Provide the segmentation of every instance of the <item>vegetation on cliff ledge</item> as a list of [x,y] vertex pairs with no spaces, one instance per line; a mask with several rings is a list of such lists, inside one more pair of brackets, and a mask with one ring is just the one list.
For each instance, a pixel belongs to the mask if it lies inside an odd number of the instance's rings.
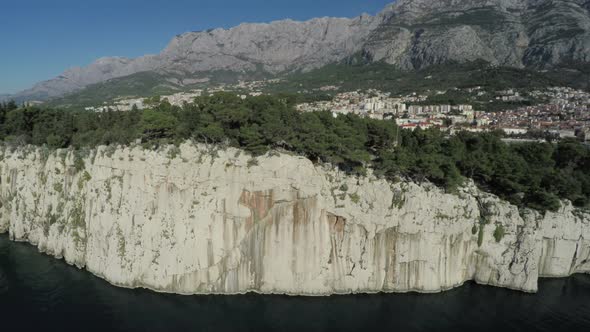
[[372,120],[352,115],[334,117],[328,112],[300,113],[294,110],[295,98],[288,96],[265,96],[242,99],[232,94],[221,93],[197,98],[194,103],[179,107],[172,106],[165,101],[153,109],[142,111],[93,113],[68,111],[30,107],[18,108],[13,104],[0,104],[0,139],[14,146],[26,144],[46,145],[52,148],[72,147],[77,148],[101,145],[127,145],[139,140],[148,146],[181,142],[189,138],[200,142],[238,147],[257,155],[279,148],[303,155],[315,162],[331,163],[352,174],[363,174],[367,167],[372,167],[377,175],[394,180],[401,176],[419,181],[428,180],[453,192],[467,178],[471,178],[482,188],[520,206],[526,206],[542,211],[559,209],[559,198],[569,199],[578,207],[588,207],[590,202],[590,150],[576,141],[565,140],[559,143],[533,143],[510,145],[503,143],[499,133],[474,134],[465,132],[452,136],[434,129],[410,131],[399,130],[393,121]]

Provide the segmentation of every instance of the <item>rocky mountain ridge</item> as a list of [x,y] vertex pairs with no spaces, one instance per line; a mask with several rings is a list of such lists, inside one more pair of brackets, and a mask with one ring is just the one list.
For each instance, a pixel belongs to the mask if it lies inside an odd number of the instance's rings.
[[590,14],[581,8],[585,1],[502,0],[435,1],[425,0],[407,0],[396,3],[388,20],[373,32],[364,50],[372,61],[384,61],[408,69],[418,69],[451,61],[460,62],[483,60],[497,66],[545,68],[569,62],[590,62]]
[[131,59],[123,58],[103,58],[87,67],[70,69],[55,79],[37,84],[33,88],[12,96],[18,99],[47,99],[82,89],[88,85],[145,71],[150,71],[184,77],[189,81],[205,77],[209,71],[220,70],[242,73],[256,71],[278,74],[300,70],[307,71],[360,54],[367,61],[382,61],[406,70],[413,70],[444,63],[483,60],[497,66],[544,68],[571,63],[590,63],[590,3],[584,0],[401,0],[388,6],[376,16],[364,15],[354,18],[320,18],[302,22],[287,20],[258,24],[242,24],[234,28],[185,33],[174,38],[160,54]]

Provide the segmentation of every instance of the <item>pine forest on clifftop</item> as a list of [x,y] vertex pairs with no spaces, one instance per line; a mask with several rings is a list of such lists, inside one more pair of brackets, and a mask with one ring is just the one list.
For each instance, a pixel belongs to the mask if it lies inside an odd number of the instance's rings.
[[517,205],[542,210],[557,210],[560,206],[559,199],[570,199],[577,207],[590,207],[590,153],[588,147],[574,140],[563,140],[558,143],[528,143],[509,145],[501,140],[501,133],[483,133],[477,134],[462,132],[450,137],[437,129],[408,131],[399,129],[393,120],[378,120],[363,118],[352,114],[335,117],[329,112],[300,113],[293,108],[296,98],[287,96],[262,96],[243,99],[229,93],[220,93],[209,96],[201,97],[183,107],[173,106],[165,101],[151,109],[100,113],[33,107],[18,108],[14,103],[2,104],[0,108],[0,139],[10,146],[17,147],[25,144],[42,145],[50,149],[73,148],[82,153],[87,149],[101,145],[130,145],[140,140],[146,149],[168,144],[177,144],[188,139],[201,142],[242,148],[255,156],[277,149],[302,155],[315,162],[330,163],[351,174],[363,175],[368,168],[391,181],[408,178],[418,181],[430,181],[452,193],[467,178],[472,179],[481,187]]

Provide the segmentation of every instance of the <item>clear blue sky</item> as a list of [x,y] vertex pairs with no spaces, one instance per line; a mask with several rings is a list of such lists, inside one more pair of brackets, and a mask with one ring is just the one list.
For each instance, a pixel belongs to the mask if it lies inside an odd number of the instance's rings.
[[354,17],[364,12],[375,14],[394,0],[99,0],[0,0],[0,40],[2,44],[0,51],[0,94],[11,93],[30,87],[33,83],[55,77],[69,67],[86,65],[102,56],[119,56],[134,57],[142,55],[159,53],[173,36],[185,32],[220,27],[228,28],[243,22],[264,22],[287,18],[302,20],[320,16]]

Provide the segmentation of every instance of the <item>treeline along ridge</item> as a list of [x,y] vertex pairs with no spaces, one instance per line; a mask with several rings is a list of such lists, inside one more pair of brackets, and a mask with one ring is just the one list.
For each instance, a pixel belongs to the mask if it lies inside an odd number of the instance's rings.
[[105,112],[99,113],[35,107],[18,107],[14,103],[0,104],[0,139],[12,147],[29,144],[53,148],[70,148],[79,149],[104,145],[128,145],[140,140],[147,148],[165,144],[177,144],[188,139],[200,142],[237,147],[246,150],[255,156],[263,154],[272,149],[280,149],[303,155],[315,162],[330,163],[351,174],[364,174],[367,168],[373,169],[376,175],[395,182],[401,178],[410,178],[415,181],[429,181],[453,193],[468,178],[472,179],[483,189],[493,193],[519,206],[532,208],[542,211],[560,209],[560,199],[569,199],[575,206],[586,208],[590,207],[590,152],[588,147],[574,140],[564,140],[558,143],[537,143],[507,144],[502,141],[500,133],[486,133],[478,134],[463,132],[451,136],[437,129],[408,131],[399,129],[393,120],[386,121],[363,118],[351,114],[335,117],[329,112],[300,113],[294,109],[295,97],[286,95],[251,97],[242,99],[228,92],[196,98],[194,103],[178,107],[164,101],[150,109],[125,112]]

